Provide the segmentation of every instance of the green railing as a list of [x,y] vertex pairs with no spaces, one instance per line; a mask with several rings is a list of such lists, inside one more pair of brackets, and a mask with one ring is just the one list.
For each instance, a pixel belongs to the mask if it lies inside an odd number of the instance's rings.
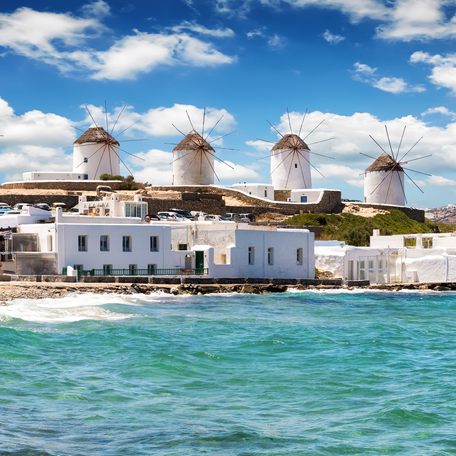
[[202,268],[191,269],[181,268],[174,268],[172,269],[152,269],[154,270],[146,269],[112,269],[108,270],[102,269],[96,269],[79,271],[79,276],[96,276],[94,277],[103,276],[147,276],[180,275],[208,275],[208,268]]

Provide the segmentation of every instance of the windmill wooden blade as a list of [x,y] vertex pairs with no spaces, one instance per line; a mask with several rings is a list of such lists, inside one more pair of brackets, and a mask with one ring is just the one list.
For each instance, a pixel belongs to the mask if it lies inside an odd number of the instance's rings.
[[185,137],[187,135],[180,130],[180,129],[176,127],[174,123],[170,124],[181,134]]
[[416,183],[405,170],[404,172],[405,174],[409,179],[418,189],[421,193],[425,193],[424,192]]
[[193,131],[196,131],[194,127],[188,112],[186,109],[185,111],[190,124]]
[[129,152],[121,148],[119,147],[121,146],[117,146],[119,150],[120,150],[128,155],[129,155],[135,158],[140,160],[145,161],[145,159]]
[[395,160],[396,160],[391,143],[391,142],[388,130],[387,125],[385,125],[385,129],[389,145],[391,153],[391,157]]
[[300,160],[298,160],[299,168],[300,166],[301,176],[302,176],[305,187],[307,188],[308,184],[306,180],[305,175],[303,170],[302,165]]
[[273,141],[271,141],[259,138],[256,138],[257,141],[261,141],[273,144],[275,144],[275,142]]
[[230,165],[230,164],[216,156],[215,154],[208,150],[206,150],[206,152],[213,156],[215,160],[216,160],[224,164],[234,170],[234,167]]
[[[98,170],[103,158],[106,151],[106,148],[105,148],[102,153],[100,157],[100,159],[98,163],[94,174],[95,178],[96,180],[98,176]],[[110,150],[108,145],[108,153],[110,153]]]
[[326,177],[323,173],[310,162],[310,160],[308,160],[299,150],[298,152],[307,163],[317,172],[324,178]]
[[409,167],[402,167],[402,169],[412,172],[427,176],[431,176],[433,175],[425,172],[424,172],[408,168]]
[[129,175],[133,176],[133,174],[132,172],[126,164],[122,159],[118,153],[116,149],[117,148],[113,148],[114,152],[119,159],[120,162],[122,163],[129,173]]
[[293,151],[292,159],[291,159],[289,167],[285,184],[285,188],[287,187],[289,179],[290,176],[293,163],[293,160],[296,153],[296,151]]
[[207,142],[210,144],[211,144],[221,139],[234,133],[235,132],[229,132],[210,141]]
[[327,120],[325,119],[324,119],[318,123],[303,139],[304,140],[312,134],[318,129],[320,125],[324,123]]
[[427,154],[429,155],[425,155],[414,159],[411,159],[406,161],[402,161],[400,162],[401,166],[403,164],[407,164],[411,162],[419,160],[430,157],[431,156],[433,155],[431,154]]
[[387,173],[380,182],[370,193],[372,195],[383,183],[389,175],[390,174],[394,171],[394,168],[390,170]]
[[87,162],[100,150],[104,147],[108,146],[106,145],[108,144],[102,143],[102,145],[94,152],[88,157],[86,158],[80,163],[76,166],[74,167],[77,168],[83,164]]
[[289,151],[291,152],[288,152],[287,156],[284,158],[283,159],[279,164],[278,163],[272,171],[271,169],[271,175],[275,172],[280,165],[293,153],[293,151]]
[[127,105],[125,104],[122,108],[117,117],[110,132],[111,136],[112,135],[115,128],[121,116]]
[[404,179],[399,179],[400,183],[403,196],[406,204],[408,204],[408,202],[405,192],[404,183]]
[[[391,173],[390,178],[388,185],[387,192],[385,200],[386,203],[388,200],[388,199],[390,188],[392,181],[393,177],[393,173]],[[399,178],[400,180],[400,175]]]
[[267,119],[267,123],[283,138],[283,136],[277,128],[268,120]]
[[208,134],[204,139],[207,140],[211,134],[215,129],[223,118],[224,118],[224,114],[222,114],[222,115],[217,121],[211,129]]
[[204,107],[203,112],[202,130],[202,132],[201,136],[204,138],[205,121],[206,113],[206,107]]
[[106,131],[109,132],[109,124],[108,119],[107,106],[106,99],[105,102],[105,113],[106,127]]
[[289,111],[288,106],[287,109],[287,113],[289,126],[291,134],[293,134],[292,126],[291,123]]
[[400,150],[404,136],[406,128],[406,124],[403,129],[399,144],[397,150],[396,156],[396,160],[397,160],[399,156]]
[[336,158],[328,156],[323,154],[317,153],[313,151],[308,150],[307,152],[310,154],[316,155],[319,156],[330,159],[334,160]]
[[216,172],[214,167],[208,158],[206,154],[204,154],[204,156],[206,159],[214,174],[218,182],[220,183],[221,181],[219,177]]
[[99,127],[91,113],[90,110],[89,110],[87,105],[85,105],[85,108],[89,115],[92,120],[97,128],[99,128]]
[[172,160],[173,161],[169,163],[172,164],[177,161],[188,156],[188,155],[192,154],[192,151],[190,151],[183,155]]
[[332,140],[336,139],[334,138],[336,137],[333,137],[329,138],[317,141],[310,143],[307,144],[308,146],[321,143],[326,142]]
[[372,159],[376,160],[377,158],[378,157],[374,157],[368,154],[361,152],[360,153],[360,154]]
[[402,162],[404,159],[415,147],[423,138],[423,136],[419,138],[416,142],[402,157],[399,161],[400,162]]
[[302,129],[307,113],[308,113],[308,109],[306,107],[306,110],[303,116],[300,126],[298,135],[300,138]]
[[[389,155],[383,147],[374,139],[372,135],[369,134],[369,136],[375,143],[385,154]],[[393,159],[395,158],[393,157],[392,157]]]

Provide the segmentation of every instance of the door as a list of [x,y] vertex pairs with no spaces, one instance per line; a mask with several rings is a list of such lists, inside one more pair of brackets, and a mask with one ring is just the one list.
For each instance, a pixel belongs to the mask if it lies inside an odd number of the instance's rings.
[[204,272],[204,251],[196,251],[195,254],[195,264],[196,274],[203,274]]

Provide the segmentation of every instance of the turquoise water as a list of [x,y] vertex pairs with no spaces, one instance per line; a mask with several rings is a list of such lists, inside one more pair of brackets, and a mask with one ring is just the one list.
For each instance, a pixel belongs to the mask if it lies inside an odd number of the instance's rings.
[[127,297],[83,295],[56,300],[18,301],[0,310],[0,455],[391,455],[456,455],[456,294],[348,294],[302,292],[257,296],[233,295],[174,297],[156,295]]

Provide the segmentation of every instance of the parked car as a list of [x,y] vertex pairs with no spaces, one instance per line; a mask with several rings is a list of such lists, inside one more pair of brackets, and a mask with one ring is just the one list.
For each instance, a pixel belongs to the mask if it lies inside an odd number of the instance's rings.
[[0,216],[6,214],[6,213],[10,213],[12,210],[12,208],[10,206],[3,203],[0,203],[1,204],[0,207]]
[[188,219],[193,219],[194,216],[193,216],[192,212],[185,210],[180,209],[176,209],[172,208],[174,209],[170,209],[170,212],[173,212],[182,216]]
[[11,208],[11,207],[10,205],[6,203],[0,202],[0,208],[4,207],[7,208]]
[[171,211],[167,212],[163,211],[164,212],[158,212],[157,215],[160,220],[175,221],[187,221],[190,220],[177,213]]
[[240,213],[239,215],[241,219],[248,219],[249,222],[254,222],[255,220],[255,218],[254,214],[250,213]]
[[18,203],[14,205],[13,210],[16,211],[20,211],[26,208],[26,207],[30,207],[33,205],[29,203]]
[[207,215],[203,218],[207,221],[229,221],[231,220],[227,217],[219,215],[210,214],[208,215]]
[[49,211],[51,210],[50,206],[46,203],[37,203],[39,204],[35,204],[34,207],[44,210]]

